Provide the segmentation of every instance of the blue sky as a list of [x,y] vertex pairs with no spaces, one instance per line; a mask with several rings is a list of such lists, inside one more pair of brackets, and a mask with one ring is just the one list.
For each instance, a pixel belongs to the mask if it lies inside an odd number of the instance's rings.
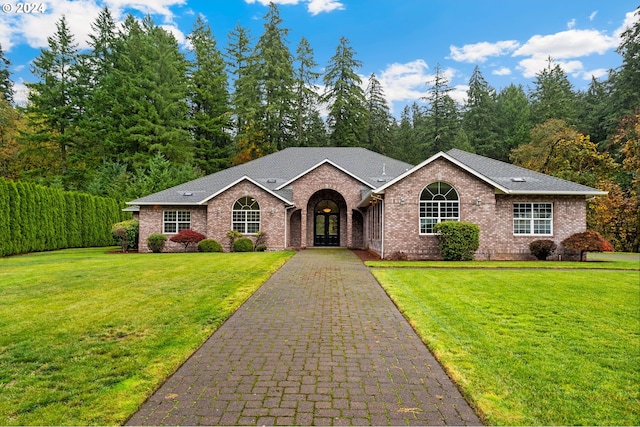
[[[438,63],[454,89],[451,95],[462,103],[473,68],[478,65],[487,81],[498,90],[512,83],[531,88],[536,74],[544,67],[549,56],[562,66],[576,89],[586,89],[592,76],[604,78],[608,69],[621,66],[621,57],[614,52],[619,44],[619,33],[633,21],[638,0],[315,0],[275,0],[289,34],[287,39],[292,53],[303,35],[309,40],[321,71],[335,51],[340,37],[346,36],[363,66],[359,71],[364,81],[373,72],[381,82],[394,113],[398,115],[404,105],[418,100],[423,97]],[[107,4],[119,21],[128,11],[139,17],[151,13],[156,23],[173,32],[183,46],[197,14],[202,14],[210,25],[220,47],[226,47],[228,32],[238,23],[250,30],[255,39],[261,36],[268,0],[53,0],[36,3],[45,6],[35,13],[18,13],[18,3],[0,0],[3,7],[0,13],[0,43],[12,65],[12,77],[16,84],[16,100],[24,101],[24,82],[33,80],[29,72],[30,64],[55,30],[55,23],[64,13],[81,48],[85,45],[90,26],[103,6]]]

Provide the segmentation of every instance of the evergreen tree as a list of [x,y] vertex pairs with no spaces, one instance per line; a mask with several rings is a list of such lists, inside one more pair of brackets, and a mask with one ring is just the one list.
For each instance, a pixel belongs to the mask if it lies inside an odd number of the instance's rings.
[[0,45],[0,99],[4,99],[7,103],[12,104],[13,102],[13,86],[12,82],[10,78],[10,62],[4,55],[1,44]]
[[496,133],[497,128],[496,119],[496,95],[495,91],[484,78],[478,66],[476,66],[470,79],[467,94],[466,107],[462,117],[462,126],[466,137],[477,153],[486,156],[497,158],[497,153],[504,151],[500,148],[504,141],[498,140]]
[[233,112],[234,128],[234,135],[237,146],[240,139],[246,139],[244,135],[252,133],[251,127],[257,122],[260,103],[260,93],[258,89],[259,79],[256,70],[255,61],[252,54],[253,50],[249,31],[238,24],[229,34],[229,39],[226,51],[226,56],[228,68],[233,77],[233,91],[231,95],[231,103]]
[[188,128],[188,110],[186,101],[188,96],[187,71],[187,61],[179,51],[176,39],[169,33],[154,24],[150,17],[145,18],[141,25],[129,14],[116,41],[114,67],[105,80],[105,90],[111,95],[108,101],[108,116],[104,122],[108,129],[106,135],[109,151],[109,159],[133,165],[145,163],[147,159],[157,154],[165,156],[168,160],[180,163],[190,162],[192,155],[192,148]]
[[530,95],[531,101],[531,115],[533,124],[540,124],[545,122],[550,119],[558,119],[566,121],[569,125],[575,125],[577,117],[576,104],[576,96],[566,74],[558,64],[553,65],[553,60],[549,57],[547,66],[537,74],[534,83],[534,89]]
[[368,85],[365,91],[365,97],[367,104],[367,134],[366,147],[379,153],[386,154],[388,153],[391,136],[391,132],[392,118],[382,86],[373,72],[369,79]]
[[78,57],[78,50],[64,15],[56,24],[56,33],[48,38],[48,48],[41,49],[40,55],[33,61],[31,71],[40,80],[36,83],[26,83],[30,90],[27,111],[32,132],[24,136],[29,142],[40,147],[44,144],[51,143],[57,148],[58,166],[57,173],[66,178],[69,166],[69,151],[73,149],[78,115],[72,94],[74,87],[73,68],[77,65]]
[[620,117],[638,112],[640,105],[640,71],[640,7],[638,7],[634,14],[636,19],[632,27],[625,30],[622,35],[621,39],[621,43],[617,50],[622,57],[622,65],[617,69],[612,78],[615,90],[616,109]]
[[194,29],[189,38],[191,42],[195,56],[190,75],[190,96],[191,126],[194,142],[194,163],[206,173],[212,173],[228,167],[231,155],[231,112],[230,108],[227,78],[225,71],[225,63],[218,49],[210,28],[199,15],[194,25]]
[[435,75],[427,94],[423,99],[429,103],[427,110],[427,137],[424,143],[424,156],[428,157],[440,151],[446,151],[454,146],[455,140],[459,127],[459,112],[455,101],[450,97],[449,93],[451,89],[448,85],[448,81],[439,64],[435,68]]
[[277,7],[274,3],[270,3],[268,11],[264,17],[264,32],[258,41],[255,50],[256,66],[259,78],[259,85],[261,89],[260,120],[264,139],[263,146],[265,153],[285,148],[292,145],[293,127],[293,110],[292,106],[294,81],[294,75],[292,61],[292,56],[287,46],[286,37],[289,30],[281,27],[282,22]]
[[318,87],[316,83],[320,75],[315,69],[318,65],[315,61],[313,55],[313,51],[307,39],[302,37],[296,50],[296,56],[295,61],[297,65],[294,71],[295,84],[294,91],[294,112],[293,114],[295,123],[294,132],[295,145],[299,146],[322,145],[319,142],[314,140],[313,135],[310,131],[319,116],[317,113],[319,102]]
[[346,38],[342,37],[334,55],[330,60],[324,75],[325,92],[322,99],[330,107],[327,120],[330,131],[330,142],[332,146],[362,146],[366,140],[366,100],[364,92],[361,86],[362,82],[356,71],[363,63],[355,58],[355,53]]
[[587,91],[577,93],[578,111],[578,128],[583,134],[590,135],[592,141],[596,142],[602,151],[606,151],[611,148],[607,141],[609,132],[614,126],[615,121],[613,115],[613,101],[611,98],[611,85],[606,82],[601,82],[593,77]]
[[508,161],[511,150],[529,141],[529,133],[531,128],[530,115],[530,106],[529,101],[522,87],[511,84],[499,92],[496,99],[496,127],[497,125],[496,139],[501,142],[500,146],[493,152],[494,158],[504,161]]

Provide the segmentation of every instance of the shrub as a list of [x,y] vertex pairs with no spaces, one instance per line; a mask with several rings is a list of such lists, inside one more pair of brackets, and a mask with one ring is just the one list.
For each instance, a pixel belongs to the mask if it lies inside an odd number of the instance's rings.
[[171,241],[185,245],[184,246],[184,251],[186,252],[190,244],[196,244],[202,240],[203,240],[207,237],[202,234],[189,229],[184,229],[175,235],[170,238]]
[[147,241],[147,245],[149,249],[154,253],[161,253],[167,240],[167,237],[163,234],[159,233],[155,233],[148,236]]
[[249,238],[245,237],[241,237],[241,238],[236,239],[233,244],[233,248],[234,252],[252,252],[254,249],[253,241]]
[[235,250],[234,249],[234,244],[236,239],[243,237],[243,234],[236,230],[231,230],[227,232],[227,235],[229,239],[229,246],[231,251]]
[[438,245],[443,259],[449,261],[472,260],[475,253],[479,246],[479,237],[480,229],[475,223],[447,221],[438,223],[433,227],[438,236]]
[[589,251],[598,252],[608,252],[614,250],[613,246],[601,235],[597,232],[592,230],[587,230],[583,232],[574,234],[562,241],[562,245],[568,249],[580,252],[580,261],[585,261],[584,254]]
[[223,249],[220,243],[213,239],[204,239],[199,242],[197,247],[199,252],[223,252]]
[[258,252],[265,252],[267,248],[268,247],[264,244],[260,244],[255,247],[255,251]]
[[552,240],[543,239],[541,240],[536,240],[530,243],[529,248],[531,253],[539,260],[545,260],[556,250],[557,246]]
[[116,243],[121,247],[123,252],[127,252],[131,248],[135,249],[138,245],[139,223],[137,220],[127,220],[112,225],[112,234]]
[[407,254],[404,252],[400,251],[396,251],[389,256],[388,259],[394,261],[406,261],[408,258]]
[[255,236],[254,247],[254,251],[259,251],[257,247],[261,247],[264,246],[264,250],[260,250],[261,253],[262,252],[267,249],[266,248],[266,244],[267,236],[266,232],[262,231],[258,231]]

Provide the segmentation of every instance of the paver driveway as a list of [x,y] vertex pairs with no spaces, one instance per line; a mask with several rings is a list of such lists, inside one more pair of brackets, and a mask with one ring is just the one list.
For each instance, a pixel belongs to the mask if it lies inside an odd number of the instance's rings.
[[307,249],[296,254],[253,295],[140,409],[129,421],[131,425],[480,425],[480,421],[440,366],[364,265],[351,251],[336,249]]

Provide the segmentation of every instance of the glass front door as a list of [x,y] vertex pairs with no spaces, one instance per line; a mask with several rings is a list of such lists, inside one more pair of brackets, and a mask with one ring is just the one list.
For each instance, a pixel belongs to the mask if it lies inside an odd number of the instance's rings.
[[314,227],[314,246],[340,246],[339,229],[339,211],[338,206],[332,201],[328,200],[324,200],[316,205]]

